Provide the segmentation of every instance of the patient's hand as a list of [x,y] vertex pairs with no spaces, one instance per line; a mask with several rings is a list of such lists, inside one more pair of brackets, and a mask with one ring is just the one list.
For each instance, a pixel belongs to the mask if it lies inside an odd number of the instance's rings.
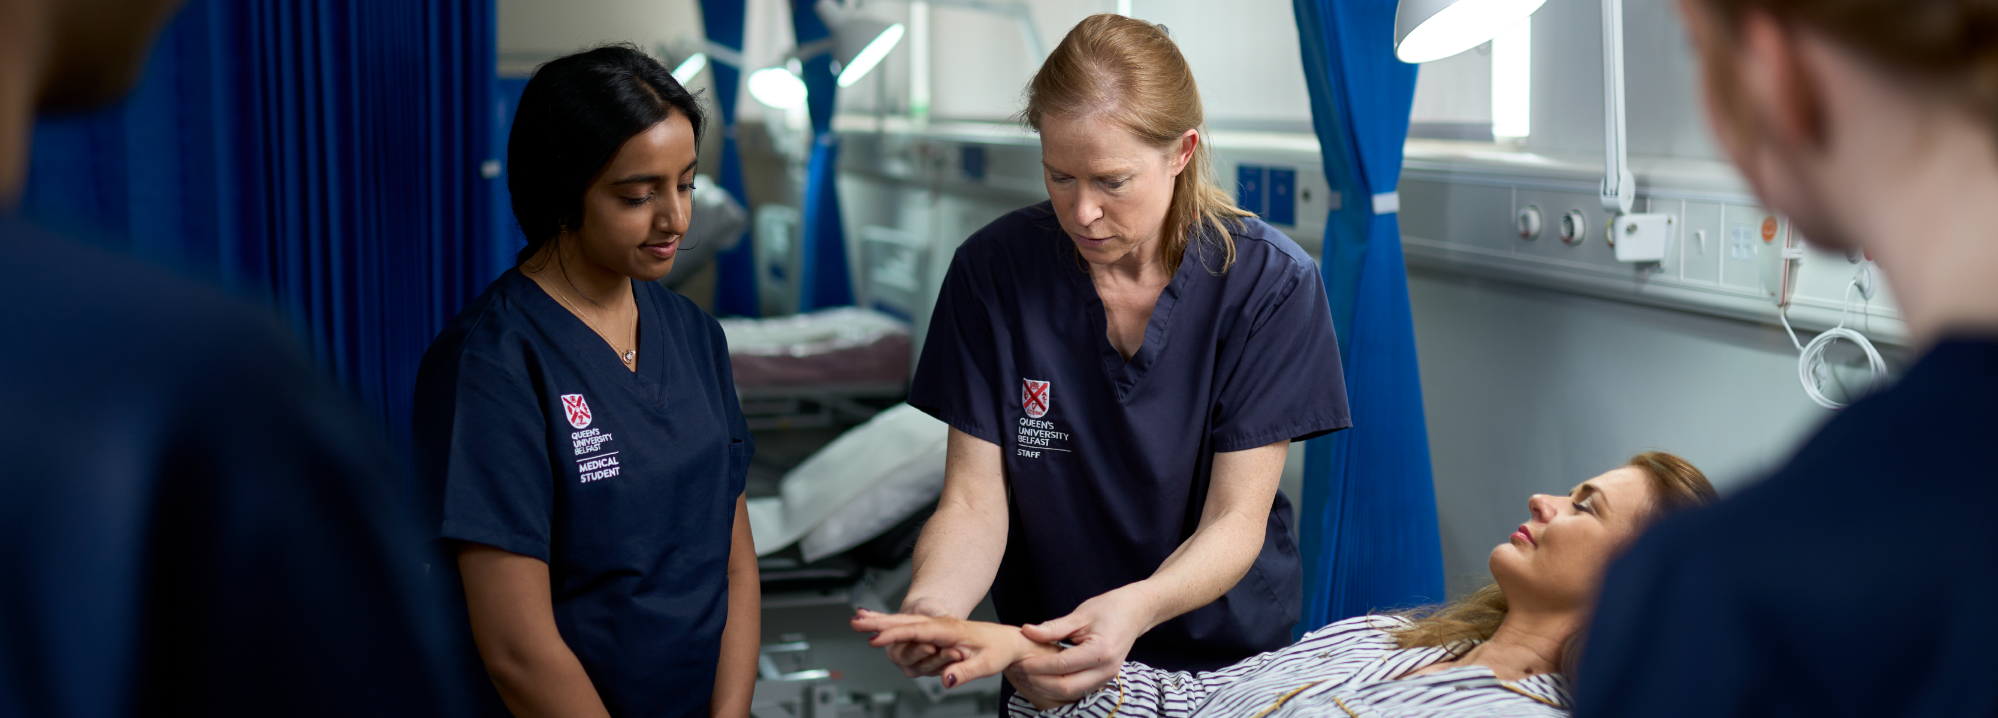
[[[1026,638],[1017,627],[946,617],[933,617],[903,614],[883,614],[862,609],[850,622],[855,631],[877,633],[869,642],[873,647],[887,647],[894,644],[920,644],[932,646],[951,662],[941,670],[945,687],[954,687],[975,679],[998,674],[1018,661],[1031,657],[1056,654],[1060,650],[1053,645],[1036,643]],[[1037,708],[1045,710],[1059,703],[1044,704],[1030,695]]]

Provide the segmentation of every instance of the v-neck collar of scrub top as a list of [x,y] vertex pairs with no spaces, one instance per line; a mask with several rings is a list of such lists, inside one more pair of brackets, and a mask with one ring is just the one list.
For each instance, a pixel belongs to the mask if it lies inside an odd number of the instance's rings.
[[1188,242],[1182,260],[1173,277],[1161,292],[1148,319],[1141,345],[1127,362],[1107,336],[1107,310],[1087,269],[1079,273],[1084,312],[1098,347],[1102,368],[1115,388],[1119,403],[1127,399],[1163,350],[1170,336],[1171,318],[1180,297],[1205,267],[1203,246],[1198,237]]
[[530,303],[538,306],[538,311],[561,317],[548,322],[549,331],[577,360],[579,364],[612,379],[614,383],[625,388],[650,405],[657,406],[664,400],[662,393],[667,380],[665,362],[661,361],[664,337],[660,335],[662,323],[652,297],[646,296],[646,288],[633,279],[633,297],[639,313],[637,371],[626,369],[612,346],[590,326],[532,279],[512,269],[515,273]]

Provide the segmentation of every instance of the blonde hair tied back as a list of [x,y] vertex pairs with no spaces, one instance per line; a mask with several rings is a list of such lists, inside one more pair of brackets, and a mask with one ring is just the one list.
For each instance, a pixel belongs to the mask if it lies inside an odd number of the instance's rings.
[[1161,232],[1161,257],[1167,273],[1175,273],[1196,233],[1218,245],[1224,258],[1219,272],[1226,272],[1236,259],[1232,233],[1249,216],[1216,181],[1199,92],[1189,65],[1163,28],[1144,21],[1113,14],[1097,14],[1082,20],[1063,38],[1028,85],[1022,120],[1038,132],[1046,118],[1103,116],[1166,152],[1177,151],[1181,137],[1189,128],[1200,133],[1190,161],[1175,179],[1173,196]]

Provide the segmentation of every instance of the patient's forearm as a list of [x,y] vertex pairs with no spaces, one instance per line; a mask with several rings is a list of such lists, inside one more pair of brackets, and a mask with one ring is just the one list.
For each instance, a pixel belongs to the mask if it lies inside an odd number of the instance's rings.
[[952,428],[949,436],[945,489],[936,513],[927,523],[913,555],[913,580],[901,610],[964,617],[980,602],[992,584],[1005,549],[1009,519],[999,446]]

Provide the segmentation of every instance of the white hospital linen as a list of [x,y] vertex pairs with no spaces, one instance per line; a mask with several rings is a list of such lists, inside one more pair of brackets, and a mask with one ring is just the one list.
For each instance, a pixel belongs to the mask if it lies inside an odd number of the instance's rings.
[[1042,713],[1016,694],[1007,706],[1011,718],[1134,718],[1566,718],[1571,704],[1565,680],[1560,674],[1544,674],[1517,681],[1501,681],[1483,666],[1465,666],[1407,679],[1396,677],[1451,657],[1444,647],[1397,649],[1386,629],[1406,624],[1406,619],[1386,616],[1361,616],[1340,621],[1306,635],[1300,642],[1278,651],[1265,653],[1217,671],[1197,673],[1166,671],[1138,663],[1126,663],[1117,681],[1077,702]]
[[935,500],[941,491],[949,426],[903,403],[881,412],[867,422],[844,433],[784,476],[778,496],[749,499],[747,508],[757,555],[764,556],[807,538],[806,561],[853,548]]

